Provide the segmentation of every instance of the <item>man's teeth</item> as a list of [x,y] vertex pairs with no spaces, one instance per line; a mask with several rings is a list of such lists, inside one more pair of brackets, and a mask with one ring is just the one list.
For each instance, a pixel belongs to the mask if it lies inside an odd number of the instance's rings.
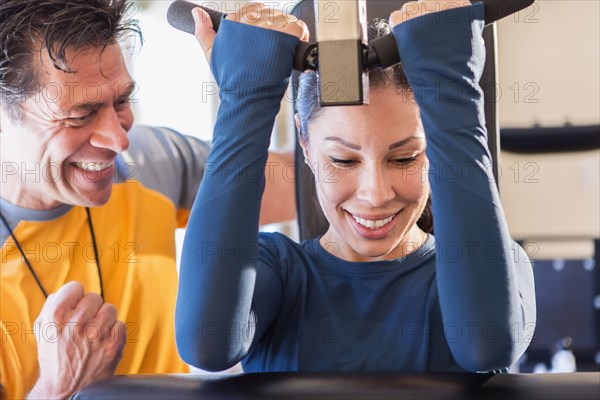
[[394,216],[391,216],[387,218],[380,220],[369,220],[357,217],[353,215],[353,218],[361,225],[370,229],[378,229],[391,222]]
[[91,171],[97,171],[95,172],[101,171],[108,168],[112,166],[114,164],[111,162],[107,163],[87,162],[75,162],[76,166],[84,170]]

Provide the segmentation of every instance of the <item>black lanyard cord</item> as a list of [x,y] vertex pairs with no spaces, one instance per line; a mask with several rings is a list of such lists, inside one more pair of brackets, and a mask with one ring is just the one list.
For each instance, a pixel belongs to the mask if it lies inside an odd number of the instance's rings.
[[90,209],[87,207],[85,208],[87,216],[88,226],[92,240],[95,258],[99,280],[100,292],[103,302],[104,300],[104,292],[103,283],[100,265],[99,256],[95,234],[93,227]]
[[[5,226],[16,245],[23,259],[36,282],[46,299],[48,297],[48,293],[43,286],[38,276],[35,272],[32,266],[24,252],[13,231],[2,213],[0,211],[0,218]],[[104,291],[98,252],[97,245],[90,212],[89,208],[86,207],[87,220],[90,233],[92,239],[95,258],[99,280],[100,288],[100,295],[104,301]]]

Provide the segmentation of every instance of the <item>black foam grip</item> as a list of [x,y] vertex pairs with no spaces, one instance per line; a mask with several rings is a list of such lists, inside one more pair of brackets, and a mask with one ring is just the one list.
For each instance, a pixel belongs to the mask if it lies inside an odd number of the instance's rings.
[[[298,71],[304,71],[308,69],[316,70],[316,65],[312,62],[316,61],[311,58],[315,57],[316,52],[316,45],[301,41],[297,46],[295,55],[294,60],[294,69]],[[314,52],[315,54],[311,54]]]
[[393,34],[388,34],[375,39],[370,42],[370,48],[368,54],[368,58],[366,62],[368,68],[377,66],[384,69],[393,65],[399,63],[400,59],[395,38]]
[[183,0],[177,0],[170,5],[167,12],[167,21],[175,28],[188,33],[193,34],[195,33],[195,23],[191,12],[193,8],[199,7],[208,13],[213,24],[215,31],[218,29],[223,14],[219,12],[197,4]]
[[[536,0],[483,0],[485,12],[485,25],[493,23],[505,17],[529,7]],[[480,0],[470,0],[474,3],[478,2]]]
[[[222,13],[184,0],[177,0],[170,5],[167,14],[167,20],[174,27],[188,33],[194,34],[195,30],[195,26],[191,11],[194,7],[199,7],[205,10],[209,14],[215,30],[219,28]],[[391,66],[400,62],[400,58],[398,54],[395,39],[392,34],[388,34],[372,42],[371,43],[371,49],[368,54],[365,67],[369,68],[377,66],[384,68]],[[485,26],[498,20],[522,10],[533,4],[535,0],[483,0],[485,12]],[[299,48],[301,54],[297,54],[294,64],[295,69],[302,71],[306,68],[306,63],[302,61],[307,54],[306,46]],[[475,3],[480,0],[470,0]]]
[[[397,45],[393,34],[389,34],[376,39],[370,43],[370,48],[365,67],[369,68],[377,66],[384,68],[394,65],[400,62],[400,57],[397,51]],[[488,25],[498,20],[522,10],[534,3],[534,0],[483,0],[485,15],[485,25]],[[480,0],[470,0],[474,3],[478,3]]]

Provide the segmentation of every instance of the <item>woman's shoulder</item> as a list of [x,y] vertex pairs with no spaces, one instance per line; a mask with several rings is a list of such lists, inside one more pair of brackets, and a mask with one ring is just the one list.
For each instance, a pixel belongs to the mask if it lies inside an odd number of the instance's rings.
[[288,252],[293,251],[299,247],[299,244],[289,237],[283,234],[276,232],[260,232],[259,235],[259,241],[258,241],[261,251],[265,251],[269,252],[273,254],[280,254]]
[[290,280],[298,282],[306,280],[312,275],[309,271],[316,269],[316,262],[314,254],[314,250],[315,246],[311,244],[311,240],[300,243],[287,236],[280,233],[259,233],[259,265],[267,266],[272,270],[286,283]]
[[261,232],[259,235],[259,244],[260,248],[275,254],[276,253],[284,253],[292,251],[294,252],[311,253],[315,251],[315,243],[318,243],[318,238],[304,241],[300,243],[286,235],[276,232]]

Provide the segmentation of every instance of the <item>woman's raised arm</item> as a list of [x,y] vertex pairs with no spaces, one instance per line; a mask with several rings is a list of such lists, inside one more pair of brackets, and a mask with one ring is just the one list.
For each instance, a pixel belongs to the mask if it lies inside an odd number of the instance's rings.
[[[277,280],[274,274],[257,272],[259,211],[265,182],[264,173],[272,128],[291,73],[295,48],[305,33],[304,23],[291,21],[275,11],[251,3],[223,20],[216,36],[209,18],[195,13],[196,35],[210,61],[214,76],[220,88],[221,103],[214,132],[213,146],[199,192],[192,209],[183,248],[176,314],[176,337],[179,353],[186,362],[206,370],[223,370],[235,364],[245,356],[253,340],[261,332],[256,327],[264,327],[277,309],[278,299]],[[270,302],[254,299],[257,274],[267,280],[259,283],[262,295],[270,296]]]
[[[482,37],[484,10],[482,3],[456,8],[457,2],[427,0],[406,4],[404,9],[391,15],[393,27],[403,65],[419,106],[427,141],[427,153],[430,163],[429,179],[431,184],[436,245],[436,276],[445,331],[452,332],[453,338],[447,338],[454,357],[463,368],[475,371],[511,366],[526,349],[535,325],[535,304],[532,268],[526,254],[510,237],[492,170],[492,159],[487,146],[483,95],[479,85],[485,61],[485,49]],[[435,13],[431,10],[446,10]]]

